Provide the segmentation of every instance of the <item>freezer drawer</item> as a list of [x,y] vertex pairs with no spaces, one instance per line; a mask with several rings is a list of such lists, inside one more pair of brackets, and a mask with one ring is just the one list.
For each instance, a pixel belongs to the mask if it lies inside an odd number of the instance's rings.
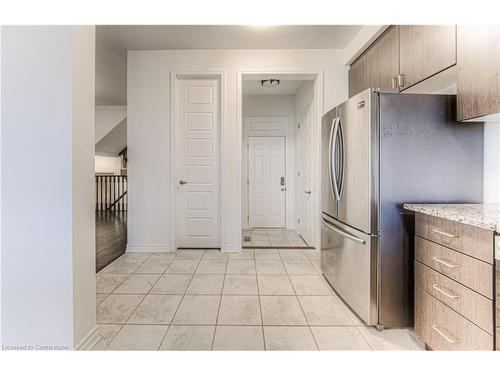
[[377,259],[378,237],[366,234],[345,225],[323,214],[321,234],[321,265],[322,273],[345,302],[369,325],[378,325],[377,295]]

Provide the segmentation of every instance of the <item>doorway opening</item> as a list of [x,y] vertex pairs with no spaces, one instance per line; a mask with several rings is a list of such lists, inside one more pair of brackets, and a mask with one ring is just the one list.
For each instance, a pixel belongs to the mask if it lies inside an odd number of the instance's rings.
[[312,167],[317,158],[313,144],[315,137],[315,122],[320,118],[320,112],[314,117],[317,107],[318,74],[264,73],[242,73],[241,78],[242,168],[242,248],[315,248],[317,244],[315,213],[318,209],[315,205],[319,202],[317,184],[317,171]]

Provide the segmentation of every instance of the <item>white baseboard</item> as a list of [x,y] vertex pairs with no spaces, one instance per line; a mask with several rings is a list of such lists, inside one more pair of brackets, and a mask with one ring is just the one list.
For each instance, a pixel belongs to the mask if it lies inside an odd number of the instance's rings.
[[233,253],[236,252],[241,252],[242,247],[240,246],[242,245],[222,245],[221,250],[221,252]]
[[101,334],[100,336],[99,331],[97,324],[75,347],[74,350],[91,350],[97,343],[101,338]]
[[153,253],[170,252],[174,251],[176,250],[172,249],[170,245],[131,245],[127,244],[126,248],[126,252],[149,252]]

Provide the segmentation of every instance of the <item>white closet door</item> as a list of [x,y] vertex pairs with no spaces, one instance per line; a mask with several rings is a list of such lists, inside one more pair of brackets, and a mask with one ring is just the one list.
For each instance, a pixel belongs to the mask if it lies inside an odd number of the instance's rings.
[[219,107],[219,81],[214,79],[180,79],[178,83],[177,99],[176,103],[178,115],[175,126],[175,145],[176,185],[177,189],[176,194],[176,247],[204,248],[211,247],[220,247],[220,187],[219,168],[220,164],[219,145],[219,128],[220,120]]
[[284,228],[286,225],[286,173],[285,154],[286,150],[285,137],[248,137],[249,147],[249,177],[249,223],[250,227],[261,227]]

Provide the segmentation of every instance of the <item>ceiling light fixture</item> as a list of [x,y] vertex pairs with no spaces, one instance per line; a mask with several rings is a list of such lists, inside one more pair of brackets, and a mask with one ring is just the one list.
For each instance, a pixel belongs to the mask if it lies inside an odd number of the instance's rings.
[[267,88],[276,87],[280,84],[280,80],[276,79],[268,79],[264,80],[261,80],[261,86]]

